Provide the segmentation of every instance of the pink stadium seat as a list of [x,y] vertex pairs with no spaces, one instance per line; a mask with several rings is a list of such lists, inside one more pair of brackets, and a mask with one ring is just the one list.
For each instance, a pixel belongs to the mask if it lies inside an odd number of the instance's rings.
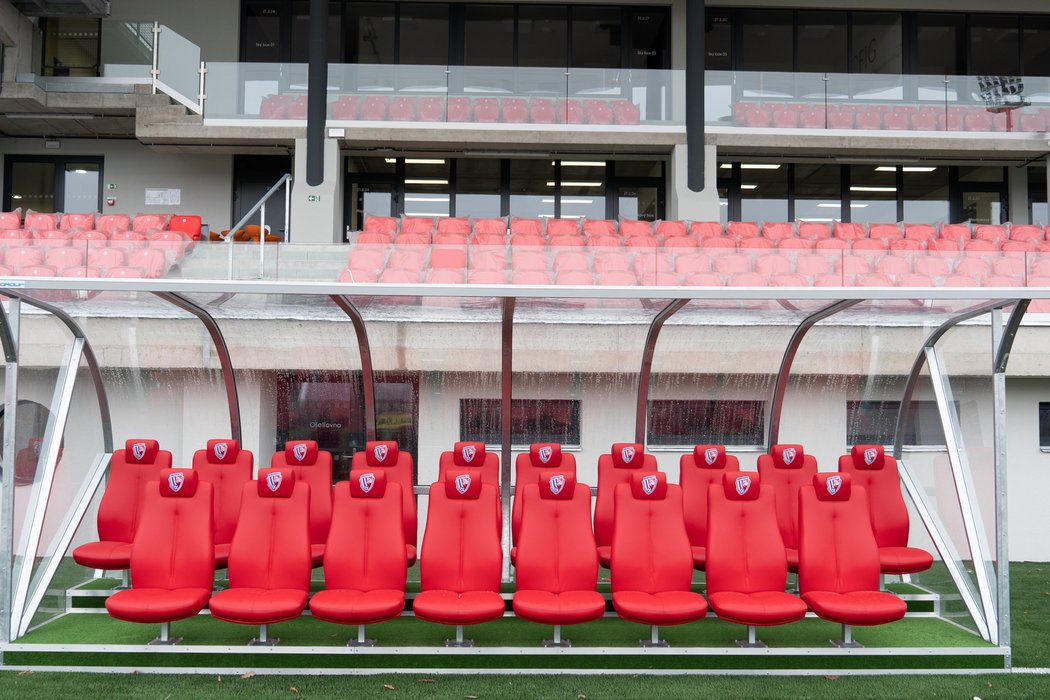
[[804,250],[811,250],[814,246],[814,239],[796,238],[787,238],[777,241],[776,247],[779,249]]
[[737,250],[737,243],[735,239],[727,236],[722,237],[709,237],[701,239],[700,244],[700,248],[713,255],[724,255],[731,254]]
[[847,255],[842,257],[841,270],[845,275],[857,275],[866,274],[871,271],[871,262],[867,257],[855,255]]
[[259,115],[261,119],[271,120],[274,119],[284,119],[287,111],[286,100],[284,95],[277,95],[271,94],[263,97],[259,107]]
[[798,128],[799,122],[799,113],[797,110],[784,108],[787,106],[776,106],[772,108],[772,126],[775,128]]
[[334,488],[332,526],[326,546],[324,566],[325,589],[314,594],[309,603],[312,616],[328,622],[359,625],[358,645],[371,645],[364,637],[364,626],[398,617],[404,609],[407,566],[403,550],[402,515],[403,494],[401,485],[382,469],[352,469],[348,480],[337,483]]
[[93,246],[88,249],[87,266],[97,269],[104,275],[109,269],[121,267],[125,264],[126,257],[124,252],[118,249],[95,247]]
[[396,441],[370,441],[365,444],[365,449],[356,451],[352,459],[352,469],[359,471],[378,471],[385,474],[388,482],[398,484],[403,501],[401,510],[407,560],[409,567],[416,562],[417,523],[417,515],[414,491],[414,463],[410,453],[399,451]]
[[394,217],[370,216],[366,216],[363,232],[368,233],[385,234],[393,236],[397,233],[398,223],[398,219]]
[[167,270],[167,264],[164,253],[158,250],[152,249],[137,249],[128,251],[127,260],[127,265],[131,267],[136,267],[143,270],[145,277],[154,279],[163,277]]
[[528,121],[529,112],[526,102],[523,98],[502,98],[502,121],[506,123],[523,123]]
[[[659,272],[668,272],[672,270],[671,257],[667,255],[636,255],[634,261],[632,268],[639,275],[646,273]],[[596,268],[599,259],[603,259],[607,256],[600,255],[596,257]]]
[[882,113],[875,109],[869,109],[865,111],[859,112],[855,115],[855,128],[860,129],[866,129],[877,130],[883,128],[882,121]]
[[73,231],[83,229],[93,229],[95,221],[95,213],[86,213],[76,214],[67,213],[62,215],[59,228],[64,231]]
[[11,211],[9,212],[0,212],[0,230],[5,229],[20,229],[22,225],[21,219],[21,215],[19,211]]
[[659,239],[654,236],[633,236],[626,239],[625,246],[630,249],[656,249],[659,245]]
[[[507,272],[504,270],[473,270],[469,272],[467,282],[469,284],[482,284],[486,285],[503,284],[507,284]],[[541,284],[550,283],[548,279]],[[525,275],[530,273],[521,273]],[[546,275],[545,272],[540,274]]]
[[922,274],[903,274],[898,277],[898,286],[903,287],[931,287],[935,286],[933,278],[928,275]]
[[966,275],[978,282],[991,273],[991,266],[989,262],[982,257],[978,257],[971,255],[965,255],[956,261],[953,272],[957,275]]
[[311,440],[286,441],[284,450],[273,453],[270,464],[271,469],[290,470],[295,476],[296,480],[309,486],[309,511],[308,516],[310,555],[313,566],[319,566],[323,563],[324,549],[331,523],[332,503],[332,456],[330,452],[318,449],[318,442]]
[[663,246],[665,248],[680,248],[695,249],[699,247],[698,242],[694,238],[683,236],[675,236],[664,239]]
[[799,560],[798,511],[798,492],[800,487],[811,482],[817,471],[816,459],[810,455],[806,455],[802,446],[797,444],[780,444],[772,446],[769,454],[759,455],[757,465],[763,484],[774,492],[776,497],[777,520],[780,532],[787,554],[789,571],[798,571]]
[[405,216],[402,217],[400,230],[402,234],[420,235],[430,237],[436,229],[434,219],[430,217],[413,217]]
[[130,563],[131,588],[118,591],[105,600],[106,609],[113,618],[132,622],[165,624],[159,641],[167,642],[167,623],[197,615],[206,605],[212,591],[214,572],[212,529],[212,508],[213,492],[211,484],[200,480],[196,471],[165,469],[158,473],[158,480],[147,482],[142,495],[142,514],[131,546]]
[[360,119],[367,121],[386,121],[387,115],[389,100],[388,96],[381,96],[373,95],[365,98],[360,108]]
[[993,261],[992,273],[997,276],[1006,276],[1023,277],[1026,272],[1026,263],[1025,256],[1018,254],[1017,255],[1005,256],[998,258]]
[[746,273],[751,271],[751,260],[748,256],[737,254],[728,254],[715,257],[713,265],[713,271],[719,274],[726,275],[734,275]]
[[[588,237],[593,236],[617,236],[616,222],[611,220],[585,219],[583,222],[583,234]],[[548,235],[555,235],[548,226]],[[645,235],[647,234],[635,232],[631,235]],[[629,236],[625,233],[621,235]]]
[[553,264],[553,268],[555,272],[581,271],[590,270],[590,260],[587,254],[580,252],[564,251],[556,253]]
[[865,287],[889,287],[893,286],[893,281],[889,276],[881,274],[862,274],[856,276],[850,281],[854,286]]
[[831,233],[828,226],[822,223],[806,222],[799,222],[798,227],[798,235],[800,238],[816,240],[831,238]]
[[352,120],[357,119],[362,99],[361,97],[354,95],[342,95],[330,104],[330,114],[333,120]]
[[73,267],[83,266],[85,258],[85,250],[78,247],[68,247],[48,250],[45,257],[44,264],[58,270],[62,270]]
[[626,270],[614,270],[600,273],[597,275],[597,283],[602,286],[637,286],[637,278],[633,272]]
[[417,120],[427,122],[437,122],[444,121],[445,117],[445,103],[442,98],[430,96],[431,97],[420,97],[418,101]]
[[0,241],[16,245],[31,245],[33,233],[30,229],[5,229],[0,232]]
[[555,625],[555,645],[568,646],[560,638],[560,626],[601,619],[605,611],[605,600],[596,590],[599,564],[590,519],[590,488],[585,484],[576,482],[575,469],[539,468],[534,478],[518,486],[521,490],[522,515],[516,557],[516,589],[513,600],[513,607],[517,617],[543,624]]
[[998,245],[1007,240],[1008,238],[1005,227],[996,225],[977,225],[974,229],[974,240],[988,241]]
[[832,271],[832,258],[827,255],[815,254],[803,254],[796,257],[796,273],[808,276],[815,276],[827,274]]
[[[514,270],[511,276],[511,284],[518,285],[547,285],[551,284],[551,275],[545,270],[524,270],[522,271]],[[575,273],[566,273],[570,275]]]
[[502,246],[489,246],[475,245],[470,250],[470,266],[472,270],[506,270],[507,254],[506,249]]
[[901,227],[897,224],[870,224],[868,235],[869,239],[881,241],[887,245],[891,242],[903,238],[903,233]]
[[466,268],[442,268],[438,269],[432,269],[427,272],[424,281],[427,284],[437,284],[441,285],[454,284],[460,284],[464,283],[466,275]]
[[910,121],[911,113],[904,108],[898,107],[883,115],[882,128],[889,130],[908,130],[910,127]]
[[681,456],[679,464],[679,482],[682,492],[686,529],[691,547],[694,568],[701,570],[705,569],[708,528],[708,487],[713,484],[720,484],[723,472],[740,470],[737,457],[726,454],[724,445],[695,445],[692,452]]
[[979,281],[973,277],[968,275],[953,274],[945,277],[942,282],[942,286],[949,287],[974,287],[979,285]]
[[852,129],[854,126],[854,113],[851,109],[847,109],[834,105],[828,105],[827,110],[827,127],[831,129]]
[[937,130],[939,118],[943,118],[944,112],[943,108],[923,107],[911,116],[911,130],[930,131]]
[[737,239],[754,238],[760,236],[760,231],[756,222],[729,222],[726,227],[725,235]]
[[546,244],[546,240],[542,235],[534,234],[517,233],[511,235],[510,242],[513,247],[538,247],[543,248]]
[[388,270],[407,270],[415,272],[421,272],[424,266],[426,258],[427,246],[419,245],[403,246],[391,252],[386,266]]
[[749,646],[761,646],[753,637],[752,627],[784,624],[804,619],[808,607],[801,599],[785,592],[788,569],[786,551],[779,533],[774,491],[762,485],[761,475],[731,470],[719,473],[722,478],[708,486],[709,503],[707,511],[708,561],[706,576],[706,589],[710,606],[720,619],[749,626]]
[[825,128],[825,112],[822,108],[816,107],[805,107],[798,113],[798,126],[801,128]]
[[413,121],[416,117],[416,98],[408,96],[397,96],[392,98],[388,107],[388,116],[391,121]]
[[972,239],[972,232],[968,224],[942,224],[939,230],[938,236],[940,239],[956,241],[961,245],[965,242]]
[[791,238],[795,237],[795,228],[794,224],[788,223],[777,223],[765,222],[762,227],[762,237],[769,240],[774,241]]
[[1034,112],[1029,112],[1020,114],[1019,123],[1015,125],[1015,129],[1019,128],[1020,131],[1027,132],[1042,132],[1047,130],[1045,117],[1042,113]]
[[746,250],[752,250],[761,249],[768,250],[774,248],[774,242],[765,238],[744,238],[739,241],[739,248],[741,251]]
[[[868,498],[864,486],[852,486],[850,473],[813,475],[811,484],[801,487],[799,495],[799,519],[800,539],[799,586],[803,600],[820,618],[845,625],[875,625],[902,619],[906,611],[905,602],[892,594],[878,591],[880,566],[878,545],[870,526]],[[844,642],[850,642],[848,632]]]
[[583,107],[587,123],[591,124],[604,125],[612,124],[613,120],[613,110],[607,100],[593,99],[583,100]]
[[687,275],[702,272],[709,272],[712,268],[712,259],[709,255],[693,253],[695,254],[682,254],[675,256],[674,265],[676,273]]
[[146,214],[141,214],[134,217],[132,224],[132,230],[139,233],[146,234],[164,230],[167,226],[168,216],[164,215]]
[[72,239],[72,235],[69,231],[61,230],[36,230],[33,236],[33,244],[37,247],[48,249],[66,247],[70,245]]
[[935,239],[937,235],[936,231],[933,226],[922,224],[904,224],[904,238],[920,241],[927,241]]
[[[543,228],[541,220],[537,219],[511,218],[509,231],[513,235],[543,236]],[[503,222],[501,235],[506,232],[507,226]],[[477,225],[478,221],[475,221],[475,233],[477,233]]]
[[435,245],[430,256],[430,267],[442,269],[464,269],[467,265],[467,252],[465,247],[439,247]]
[[367,248],[359,246],[351,250],[348,259],[348,267],[352,269],[377,271],[383,269],[385,261],[385,255],[382,250],[375,248]]
[[964,252],[969,253],[993,253],[999,251],[999,244],[992,240],[980,239],[973,239],[975,240],[966,241],[963,247]]
[[1045,235],[1043,227],[1031,225],[1012,225],[1010,228],[1010,240],[1015,241],[1025,241],[1039,243],[1044,241]]
[[966,113],[964,117],[964,126],[967,131],[993,131],[995,124],[992,115],[985,111],[981,110],[971,110]]
[[367,233],[363,232],[358,234],[356,243],[360,246],[366,246],[385,247],[391,245],[393,241],[392,237],[388,234],[384,233]]
[[447,116],[447,121],[452,122],[467,122],[471,121],[472,113],[470,98],[466,97],[448,97],[446,102]]
[[241,449],[238,440],[212,439],[207,441],[207,448],[195,451],[192,460],[192,467],[202,481],[211,484],[214,494],[213,507],[214,568],[223,568],[227,566],[231,544],[238,519],[242,494],[245,485],[253,480],[254,458],[251,451]]
[[531,98],[529,102],[529,121],[538,124],[550,124],[555,122],[555,109],[554,100],[547,98]]
[[[556,470],[563,475],[570,475],[575,479],[576,469],[575,455],[563,452],[559,443],[535,443],[530,445],[529,452],[519,454],[515,460],[515,490],[512,503],[512,542],[517,544],[521,523],[523,503],[520,493],[527,484],[538,484],[542,470]],[[590,530],[589,504],[590,497],[588,491],[588,530]]]
[[643,445],[636,443],[614,443],[609,454],[602,454],[598,461],[598,482],[594,513],[594,531],[598,550],[599,560],[603,566],[609,566],[613,532],[614,510],[614,493],[617,486],[628,482],[632,473],[655,473],[657,469],[656,457],[643,453]]
[[742,114],[743,119],[742,126],[753,128],[768,128],[773,125],[772,118],[772,109],[767,105],[758,105]]
[[[656,236],[666,238],[673,236],[685,236],[687,233],[685,222],[681,221],[660,221],[655,224],[655,228],[653,232]],[[720,234],[721,236],[721,225],[719,225]]]
[[[625,253],[618,252],[606,252],[595,254],[593,267],[595,272],[599,274],[603,274],[614,272],[628,271],[630,268],[630,259]],[[638,260],[650,259],[650,256],[639,256]]]
[[555,103],[555,122],[567,124],[580,124],[584,122],[584,110],[579,100],[571,99],[558,99]]
[[7,248],[3,253],[3,261],[6,266],[17,269],[25,267],[38,266],[43,263],[45,252],[43,248],[24,246],[26,247],[19,247]]
[[910,259],[894,256],[888,256],[877,260],[875,269],[878,274],[887,275],[893,277],[910,273],[911,269]]
[[480,470],[466,466],[455,466],[430,487],[427,518],[420,563],[420,592],[413,601],[413,611],[416,617],[425,621],[458,626],[481,623],[501,618],[505,611],[505,604],[499,593],[502,558],[498,520],[492,516],[499,508],[498,486],[483,482]]
[[615,523],[613,529],[611,559],[612,601],[617,614],[625,620],[653,626],[652,643],[658,643],[658,626],[683,624],[704,618],[708,606],[701,595],[690,590],[693,569],[690,545],[684,522],[683,498],[680,485],[667,483],[665,473],[629,471],[629,479],[615,487]]
[[25,216],[23,226],[26,230],[50,230],[58,228],[58,214],[28,211]]
[[497,98],[482,98],[473,98],[473,121],[481,123],[498,122],[500,115],[499,104]]
[[131,266],[110,267],[102,276],[109,278],[142,279],[146,277],[146,272],[142,268]]
[[731,275],[726,286],[741,287],[757,287],[766,286],[767,282],[767,278],[757,273],[748,272]]
[[617,236],[605,236],[597,235],[595,236],[590,236],[586,238],[586,247],[593,250],[614,249],[618,249],[624,247],[621,239]]
[[950,239],[935,239],[927,242],[927,250],[931,253],[941,255],[950,255],[959,253],[961,249],[961,245],[958,241]]
[[[437,220],[437,234],[450,234],[467,237],[471,233],[470,220],[466,217],[442,217]],[[439,242],[435,239],[435,243]]]
[[548,241],[549,248],[553,251],[561,249],[584,248],[586,239],[581,236],[572,235],[568,236],[551,236]]
[[872,252],[881,252],[886,251],[888,247],[886,242],[880,239],[866,238],[853,240],[850,247],[854,253],[861,254],[869,254]]
[[110,234],[109,247],[126,251],[133,249],[144,248],[147,244],[147,235],[143,233],[135,231],[118,231]]
[[725,285],[723,279],[720,275],[712,273],[695,273],[683,276],[684,285],[690,286],[713,287]]
[[547,236],[568,235],[580,235],[580,225],[578,221],[574,219],[549,219],[547,223],[546,232]]
[[28,266],[18,269],[17,274],[24,277],[55,277],[58,271],[53,267],[41,265],[37,265],[35,266]]
[[111,458],[108,479],[98,508],[97,527],[99,541],[87,543],[76,548],[72,555],[76,563],[89,568],[107,570],[129,569],[132,546],[143,509],[144,488],[147,483],[158,481],[162,470],[171,468],[172,456],[169,451],[160,450],[156,440],[128,439],[124,449],[115,450]]
[[374,283],[378,281],[379,273],[374,270],[368,270],[345,268],[340,272],[338,279],[339,283]]
[[308,109],[308,100],[306,95],[287,95],[285,104],[287,109],[286,118],[290,119],[301,120],[307,119]]
[[511,266],[513,271],[521,271],[538,270],[545,271],[547,268],[547,256],[542,251],[526,248],[514,249],[511,261]]
[[804,276],[797,274],[783,274],[775,276],[769,280],[771,286],[784,287],[802,287],[809,286],[809,280]]
[[794,273],[794,266],[792,260],[788,256],[781,254],[771,254],[758,257],[755,261],[755,271],[765,277],[770,278],[779,275]]
[[914,257],[915,253],[926,250],[927,239],[921,239],[901,238],[903,239],[894,240],[890,242],[889,247],[890,252],[896,254],[908,257]]
[[594,278],[591,272],[587,271],[575,270],[556,273],[554,283],[558,285],[575,286],[589,286],[594,284]]
[[853,223],[835,222],[833,234],[835,238],[842,240],[853,241],[867,237],[862,224]]
[[628,100],[621,99],[612,101],[611,105],[614,123],[621,125],[637,125],[640,121],[640,107]]
[[309,529],[310,485],[298,479],[292,468],[261,469],[256,480],[243,486],[239,518],[231,543],[228,566],[229,587],[212,596],[209,606],[213,618],[240,624],[261,626],[260,642],[269,642],[265,635],[266,625],[297,618],[307,605],[311,571],[311,550]]

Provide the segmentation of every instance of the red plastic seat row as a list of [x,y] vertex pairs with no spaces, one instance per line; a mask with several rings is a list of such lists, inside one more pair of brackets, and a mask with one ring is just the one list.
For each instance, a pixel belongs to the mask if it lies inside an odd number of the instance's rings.
[[829,104],[826,109],[819,104],[737,102],[733,106],[733,120],[736,125],[753,128],[859,129],[866,130],[959,131],[995,132],[1046,131],[1048,109],[1019,109],[1011,121],[1005,113],[993,113],[980,106],[969,107],[951,106],[947,111],[942,107],[927,105],[851,104]]
[[[342,95],[329,104],[329,117],[338,120],[501,123],[522,123],[545,124],[563,123],[605,125],[637,125],[641,117],[639,107],[627,99],[570,99],[503,97],[475,97],[455,96],[449,97],[398,95]],[[306,119],[305,96],[270,95],[263,98],[260,108],[260,117],[264,119]]]

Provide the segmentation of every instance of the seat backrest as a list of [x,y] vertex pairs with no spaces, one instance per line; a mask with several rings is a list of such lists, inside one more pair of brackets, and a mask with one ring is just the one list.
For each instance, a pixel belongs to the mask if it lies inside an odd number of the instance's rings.
[[615,502],[616,515],[612,541],[611,566],[612,591],[637,591],[651,593],[666,591],[689,591],[692,577],[693,562],[684,522],[681,489],[677,484],[667,484],[665,473],[632,471],[628,482],[616,485]]
[[594,515],[594,530],[597,546],[608,546],[613,542],[614,495],[617,485],[629,482],[632,474],[639,471],[646,472],[657,472],[655,456],[644,454],[642,445],[638,443],[616,443],[612,445],[611,453],[600,455],[598,463],[598,481]]
[[499,494],[499,478],[500,472],[499,455],[487,452],[483,442],[473,442],[461,441],[454,444],[453,450],[441,453],[439,460],[439,470],[438,481],[444,481],[445,477],[449,470],[468,468],[480,470],[480,475],[483,482],[494,486]]
[[309,532],[310,485],[297,479],[295,472],[290,468],[260,469],[257,480],[244,485],[238,522],[231,544],[228,565],[230,588],[289,589],[308,591],[312,566]]
[[498,591],[501,579],[502,554],[497,522],[491,515],[498,504],[496,487],[482,481],[481,470],[474,468],[452,468],[443,479],[430,486],[427,519],[420,559],[420,578],[422,591],[437,589],[457,592],[476,591]]
[[784,546],[793,549],[798,549],[798,491],[801,486],[810,484],[817,471],[817,464],[815,458],[805,454],[802,445],[794,444],[778,444],[771,447],[770,454],[759,455],[757,464],[758,471],[767,487],[771,487],[775,494],[777,517]]
[[907,547],[910,527],[909,514],[902,494],[896,458],[885,454],[883,445],[857,445],[852,448],[850,454],[839,457],[839,471],[851,475],[853,487],[861,486],[866,490],[869,502],[871,524],[877,544],[881,547]]
[[164,469],[159,471],[159,481],[148,482],[144,492],[142,513],[132,546],[130,561],[130,574],[133,587],[171,590],[189,588],[210,590],[213,586],[214,572],[212,505],[213,493],[212,485],[199,479],[198,474],[191,470]]
[[803,486],[799,493],[799,533],[800,537],[799,558],[799,589],[802,594],[812,591],[847,592],[878,589],[880,569],[878,549],[870,524],[866,490],[862,487],[852,485],[850,474],[815,474],[810,485]]
[[719,483],[711,483],[708,492],[708,534],[706,554],[706,586],[708,594],[724,591],[747,593],[784,590],[787,576],[787,558],[777,522],[774,493],[770,488],[763,489],[760,475],[735,471],[725,471]]
[[310,487],[309,519],[311,544],[324,544],[327,538],[331,520],[332,504],[332,453],[318,449],[317,441],[308,440],[286,441],[284,451],[274,453],[271,460],[270,468],[291,468],[295,473],[296,479],[308,483]]
[[590,490],[586,484],[576,482],[574,471],[554,469],[537,470],[537,480],[523,485],[521,493],[524,515],[521,522],[515,566],[517,590],[542,590],[554,593],[596,589],[598,573],[598,557],[590,520]]
[[192,460],[192,469],[199,473],[201,480],[212,485],[214,492],[213,506],[214,516],[214,539],[216,544],[227,544],[231,542],[239,513],[241,496],[244,485],[253,479],[254,457],[250,451],[241,449],[238,441],[223,439],[208,440],[206,449],[196,450]]
[[399,451],[396,441],[368,441],[364,449],[353,454],[351,470],[379,470],[386,474],[386,482],[399,484],[402,501],[402,509],[403,527],[405,543],[415,546],[417,539],[417,510],[414,489],[415,478],[413,457],[408,453]]
[[326,588],[368,591],[375,590],[404,590],[407,572],[407,561],[403,544],[405,538],[402,533],[402,499],[401,486],[383,469],[352,469],[348,481],[336,483],[334,490],[332,526],[325,550],[324,570]]
[[115,450],[111,458],[108,480],[98,509],[97,526],[100,541],[133,542],[142,507],[145,483],[159,480],[159,474],[162,469],[171,469],[173,457],[169,451],[160,450],[157,440],[128,439],[123,450]]
[[680,464],[679,485],[681,486],[685,511],[685,526],[692,546],[705,547],[707,542],[708,520],[708,487],[713,484],[721,484],[723,474],[727,471],[739,471],[739,460],[734,456],[726,454],[724,445],[696,445],[691,453],[680,456]]
[[542,470],[559,469],[571,474],[575,479],[576,469],[576,461],[574,455],[562,452],[560,443],[535,443],[530,446],[529,452],[520,454],[515,459],[515,487],[512,510],[512,527],[513,541],[517,542],[520,529],[523,501],[521,496],[524,486],[531,483],[537,483]]

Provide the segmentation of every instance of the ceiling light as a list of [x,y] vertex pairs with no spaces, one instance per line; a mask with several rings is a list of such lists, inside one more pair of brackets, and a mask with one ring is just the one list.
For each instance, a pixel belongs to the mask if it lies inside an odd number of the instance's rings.
[[385,158],[385,163],[390,164],[396,164],[396,158]]
[[[562,181],[562,187],[601,187],[603,183],[600,181],[595,182],[589,181]],[[552,187],[556,185],[552,180],[546,183],[548,187]]]
[[12,195],[11,199],[21,199],[23,198],[22,195]]
[[[594,203],[594,199],[580,199],[562,198],[560,202],[564,205],[569,204],[580,204],[585,205]],[[549,200],[545,199],[542,201],[545,203],[553,203],[553,199]]]
[[449,215],[447,211],[439,213],[427,212],[409,212],[405,211],[405,216],[424,217],[445,217]]
[[828,218],[800,218],[799,221],[808,222],[812,222],[829,223],[837,220],[836,219]]
[[841,208],[841,204],[839,203],[822,202],[817,204],[817,208]]
[[[903,166],[902,170],[906,173],[928,173],[937,170],[937,166]],[[879,166],[874,169],[878,172],[897,172],[897,166]]]
[[76,174],[86,174],[89,172],[85,169],[75,169],[72,171]]
[[890,186],[869,186],[854,185],[849,188],[854,192],[897,192],[896,187]]
[[[777,170],[781,168],[782,164],[772,164],[750,163],[741,163],[741,169],[746,170]],[[732,169],[732,163],[724,163],[720,165],[720,169]]]
[[448,185],[448,179],[431,179],[423,178],[421,179],[405,179],[405,185]]
[[408,158],[405,160],[406,164],[445,164],[445,159],[438,159],[416,158]]
[[[578,167],[606,167],[606,161],[561,161],[561,166]],[[552,165],[555,163],[553,160]]]
[[404,201],[421,202],[449,202],[449,196],[435,196],[431,197],[423,196],[406,196]]
[[758,188],[758,184],[742,184],[741,187],[742,190],[754,190]]

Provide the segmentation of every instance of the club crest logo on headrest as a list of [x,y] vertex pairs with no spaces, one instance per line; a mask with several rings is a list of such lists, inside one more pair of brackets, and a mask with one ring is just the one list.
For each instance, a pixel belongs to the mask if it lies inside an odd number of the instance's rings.
[[219,442],[215,444],[213,450],[215,457],[219,460],[223,460],[226,456],[228,452],[228,447],[226,443]]
[[379,444],[374,447],[373,452],[376,460],[382,462],[387,458],[388,454],[388,446],[384,444]]
[[841,476],[830,476],[826,481],[826,488],[828,493],[833,496],[837,494],[840,490],[842,485],[842,480]]
[[549,462],[553,455],[553,451],[552,447],[548,446],[542,446],[538,451],[538,455],[541,462],[545,464]]
[[307,454],[307,446],[302,443],[298,443],[293,448],[293,456],[300,462],[304,460]]
[[367,473],[359,476],[359,484],[362,491],[367,494],[371,491],[376,481],[374,473]]
[[[473,445],[467,445],[462,447],[461,454],[464,461],[470,463],[475,459],[477,452],[477,448]],[[468,483],[469,485],[469,478]]]
[[180,491],[184,483],[184,474],[179,472],[175,472],[168,475],[167,480],[170,490],[175,493]]
[[705,451],[705,460],[708,465],[713,465],[718,458],[718,450],[714,448],[710,448]]
[[283,480],[283,475],[279,472],[270,472],[266,478],[266,483],[271,492],[277,492],[281,485]]
[[797,455],[796,449],[792,447],[793,448],[786,448],[783,452],[783,460],[786,465],[789,465],[793,463]]
[[563,475],[555,475],[549,478],[549,486],[552,494],[557,495],[561,493],[567,481]]
[[140,460],[143,458],[146,452],[146,447],[145,443],[137,442],[132,445],[132,452],[135,459]]
[[643,490],[646,495],[652,495],[656,489],[658,484],[658,478],[654,475],[645,475],[640,482]]
[[736,478],[735,483],[736,492],[741,496],[747,494],[750,488],[752,482],[750,477],[745,475]]
[[465,494],[470,487],[471,483],[471,476],[468,474],[463,474],[456,477],[455,484],[457,491],[461,494]]
[[634,446],[626,446],[622,448],[621,453],[622,458],[625,463],[630,463],[634,460],[636,453]]
[[872,465],[876,460],[878,456],[878,451],[874,448],[870,448],[864,451],[864,460],[867,465]]

